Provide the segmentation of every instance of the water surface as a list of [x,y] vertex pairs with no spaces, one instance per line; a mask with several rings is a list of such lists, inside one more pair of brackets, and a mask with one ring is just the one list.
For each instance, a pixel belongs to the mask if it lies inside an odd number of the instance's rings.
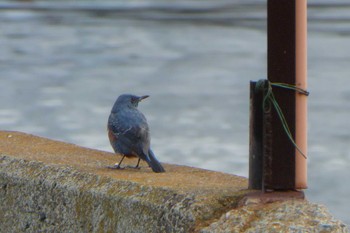
[[[148,94],[152,97],[140,104],[140,108],[147,117],[151,128],[153,149],[162,162],[181,164],[248,176],[248,165],[249,81],[266,78],[266,19],[265,6],[259,1],[246,1],[225,6],[208,1],[204,4],[171,4],[141,1],[141,2],[110,4],[92,3],[76,4],[70,9],[60,2],[46,2],[37,4],[29,10],[12,2],[0,2],[0,63],[0,129],[21,131],[102,150],[112,151],[106,135],[106,124],[109,112],[117,96],[122,93]],[[347,81],[350,70],[350,16],[350,7],[346,1],[337,1],[331,6],[325,1],[310,1],[309,16],[309,89],[311,93],[309,100],[309,188],[306,192],[309,200],[326,204],[335,216],[350,224],[349,212],[350,206],[348,199],[350,191],[347,179],[350,175],[350,145],[349,105],[350,91]]]

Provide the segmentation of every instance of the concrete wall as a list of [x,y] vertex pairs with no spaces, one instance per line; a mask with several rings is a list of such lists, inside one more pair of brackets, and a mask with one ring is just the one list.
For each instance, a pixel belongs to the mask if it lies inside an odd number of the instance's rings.
[[[247,180],[242,177],[188,167],[165,164],[166,173],[158,174],[154,173],[143,163],[141,169],[110,170],[105,167],[113,164],[120,158],[113,154],[84,148],[69,144],[50,140],[22,133],[2,131],[0,137],[0,232],[197,232],[280,232],[279,230],[294,232],[347,232],[346,226],[333,218],[324,207],[301,200],[294,200],[264,204],[247,199]],[[126,164],[134,164],[137,160],[127,160]],[[314,228],[318,231],[308,231]]]

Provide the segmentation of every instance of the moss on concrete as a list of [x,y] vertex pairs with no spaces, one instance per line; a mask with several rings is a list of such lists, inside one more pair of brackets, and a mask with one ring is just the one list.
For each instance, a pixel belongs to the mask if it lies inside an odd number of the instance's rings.
[[228,212],[220,218],[220,220],[201,230],[200,233],[212,233],[235,232],[244,232],[248,233],[263,232],[279,233],[281,232],[326,233],[334,232],[341,233],[345,233],[349,231],[346,225],[333,218],[325,207],[317,204],[310,203],[305,200],[290,200],[286,201],[279,201],[271,203],[259,204],[250,204],[245,206],[241,206]]
[[[5,215],[0,216],[0,220],[12,229],[32,231],[60,229],[75,232],[187,232],[199,229],[209,224],[231,208],[235,207],[246,191],[247,182],[245,178],[216,172],[189,167],[165,164],[166,173],[159,174],[153,173],[144,163],[140,170],[129,169],[121,170],[111,170],[105,167],[114,163],[120,158],[116,154],[93,150],[66,143],[51,140],[17,132],[0,132],[0,146],[1,150],[0,165],[0,187],[6,187],[1,189],[1,200],[4,204],[1,208]],[[128,160],[125,164],[135,164],[137,160]]]
[[[346,232],[337,230],[346,228],[341,223],[333,219],[327,211],[305,201],[297,206],[306,206],[313,211],[301,212],[301,209],[295,208],[293,203],[283,202],[286,207],[276,204],[239,205],[248,192],[247,180],[242,177],[190,167],[165,164],[166,173],[154,173],[143,163],[141,169],[110,170],[105,167],[115,163],[120,158],[115,154],[79,147],[75,145],[51,140],[17,132],[0,131],[0,232],[61,232],[221,232],[272,232],[271,229],[293,229],[291,228],[278,228],[282,223],[287,227],[293,225],[293,214],[303,213],[304,218],[314,219],[313,226],[325,232]],[[303,221],[295,229],[306,229],[311,222]],[[126,164],[134,165],[137,160],[126,160]],[[284,216],[290,216],[289,220],[283,221]]]

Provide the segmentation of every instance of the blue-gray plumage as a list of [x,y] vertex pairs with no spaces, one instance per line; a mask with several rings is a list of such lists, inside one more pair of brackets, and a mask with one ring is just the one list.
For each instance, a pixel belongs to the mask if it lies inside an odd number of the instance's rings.
[[149,127],[145,116],[137,109],[138,103],[149,96],[138,96],[127,94],[123,94],[118,97],[111,111],[108,121],[108,134],[110,142],[115,152],[120,154],[123,156],[120,162],[114,168],[119,169],[124,157],[138,157],[139,159],[136,168],[138,168],[140,160],[141,159],[147,162],[154,172],[165,172],[165,170],[156,158],[150,147],[150,140]]

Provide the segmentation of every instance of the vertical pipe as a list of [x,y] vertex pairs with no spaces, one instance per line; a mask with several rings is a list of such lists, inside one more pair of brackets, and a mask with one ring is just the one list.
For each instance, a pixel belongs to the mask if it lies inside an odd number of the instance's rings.
[[[295,84],[295,64],[296,60],[295,53],[296,52],[295,45],[295,22],[296,24],[295,15],[295,0],[268,0],[268,78],[270,82]],[[281,123],[281,121],[276,111],[272,110],[269,118],[269,122],[264,122],[267,130],[266,133],[269,138],[264,145],[265,151],[268,151],[264,155],[264,163],[268,170],[264,170],[264,184],[265,188],[274,190],[278,189],[283,190],[288,190],[295,189],[295,171],[296,173],[295,164],[295,148],[288,137]],[[273,91],[276,99],[280,106],[286,120],[293,138],[295,138],[295,93],[281,88],[274,88]]]
[[[307,90],[307,0],[296,0],[296,45],[296,86],[303,89]],[[298,146],[305,155],[307,155],[307,98],[304,94],[296,93],[295,101],[296,103],[296,126],[295,124],[296,132],[295,141]],[[295,151],[296,157],[296,162],[295,185],[297,189],[307,188],[307,163],[306,159],[302,156],[298,150]]]
[[[307,188],[307,165],[304,155],[307,155],[307,97],[302,94],[281,88],[274,88],[273,92],[276,100],[279,104],[288,125],[291,135],[303,154],[298,151],[287,135],[279,117],[276,111],[267,109],[257,115],[258,111],[253,110],[260,105],[258,99],[254,90],[255,83],[251,83],[251,87],[250,152],[250,158],[249,187],[255,189],[261,188],[263,190],[290,190]],[[282,83],[294,85],[303,89],[307,89],[307,43],[306,39],[307,35],[307,0],[268,0],[268,78],[270,82]],[[262,154],[262,158],[254,157]]]
[[263,153],[262,149],[263,133],[263,112],[262,108],[263,102],[263,90],[257,91],[256,88],[256,82],[251,82],[250,85],[250,127],[249,158],[249,189],[255,189],[260,190],[262,189],[263,163]]

